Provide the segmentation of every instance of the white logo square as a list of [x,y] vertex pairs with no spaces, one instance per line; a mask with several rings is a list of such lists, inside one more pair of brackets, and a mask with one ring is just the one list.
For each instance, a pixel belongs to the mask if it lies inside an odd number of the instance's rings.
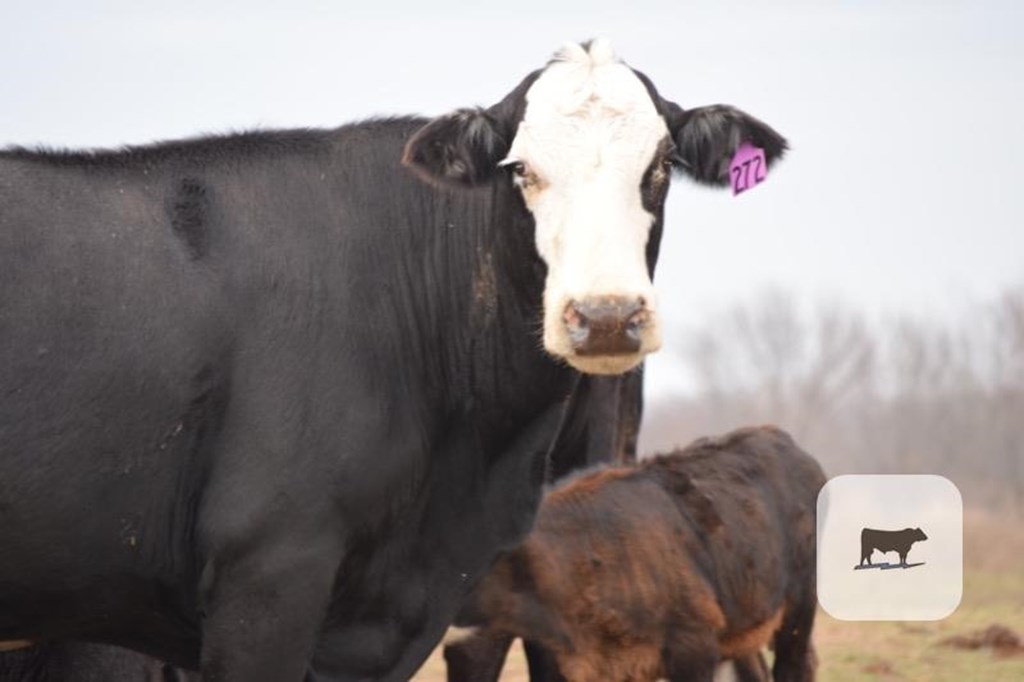
[[946,478],[936,475],[842,475],[829,480],[819,493],[817,507],[817,589],[819,602],[824,610],[838,620],[936,620],[950,616],[959,604],[962,594],[962,498],[956,486]]

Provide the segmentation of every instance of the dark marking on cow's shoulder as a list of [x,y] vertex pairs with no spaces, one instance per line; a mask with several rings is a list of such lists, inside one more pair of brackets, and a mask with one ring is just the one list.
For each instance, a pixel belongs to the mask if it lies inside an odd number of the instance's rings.
[[191,259],[197,260],[206,255],[209,242],[209,189],[201,180],[194,178],[184,178],[178,183],[169,199],[167,209],[174,234],[185,244]]
[[709,534],[723,527],[723,521],[713,502],[708,496],[695,482],[687,470],[685,460],[670,455],[655,457],[641,464],[657,481],[661,488],[669,494],[683,513],[705,534]]

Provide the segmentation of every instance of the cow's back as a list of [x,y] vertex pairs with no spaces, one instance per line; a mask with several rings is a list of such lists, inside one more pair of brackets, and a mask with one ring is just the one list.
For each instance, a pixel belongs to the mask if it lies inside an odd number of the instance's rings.
[[648,464],[650,473],[656,474],[692,520],[703,538],[702,548],[692,555],[703,573],[711,578],[730,631],[739,634],[776,618],[785,605],[814,601],[815,580],[816,508],[817,495],[827,479],[818,463],[798,446],[787,433],[769,426],[735,430],[721,437],[700,439],[676,454],[656,458]]
[[[642,604],[654,614],[665,602],[688,603],[686,611],[705,610],[709,621],[720,619],[701,603],[706,596],[718,600],[726,620],[737,630],[769,620],[783,604],[778,586],[787,585],[797,593],[813,587],[816,498],[826,479],[818,463],[798,447],[788,434],[772,426],[736,430],[719,438],[701,439],[679,452],[642,461],[636,468],[611,468],[590,473],[556,488],[544,501],[535,531],[528,541],[545,544],[536,554],[554,558],[552,564],[577,563],[582,555],[599,559],[593,564],[607,593],[599,601],[617,611],[616,603]],[[564,589],[584,592],[579,575],[561,572]],[[669,579],[662,567],[667,563],[678,568]]]

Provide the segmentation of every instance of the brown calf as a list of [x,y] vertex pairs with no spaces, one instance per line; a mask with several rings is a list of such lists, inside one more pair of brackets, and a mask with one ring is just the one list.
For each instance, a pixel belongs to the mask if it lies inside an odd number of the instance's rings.
[[815,610],[815,504],[825,477],[819,465],[785,433],[772,427],[737,430],[717,439],[700,439],[682,451],[649,459],[634,466],[604,468],[573,478],[553,489],[544,499],[534,530],[522,545],[503,554],[475,591],[461,616],[462,624],[474,624],[539,642],[555,659],[563,677],[573,682],[668,680],[711,681],[718,662],[735,659],[740,678],[761,679],[760,649],[770,644],[775,647],[774,680],[812,680],[814,672],[810,638]]

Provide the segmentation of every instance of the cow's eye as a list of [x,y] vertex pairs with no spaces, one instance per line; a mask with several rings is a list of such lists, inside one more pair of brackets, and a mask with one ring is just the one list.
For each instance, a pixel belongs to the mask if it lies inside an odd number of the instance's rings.
[[525,178],[528,174],[528,169],[524,161],[512,158],[502,161],[499,166],[506,169],[515,176],[521,178]]
[[504,169],[510,176],[514,185],[520,189],[533,188],[537,187],[541,184],[541,180],[527,162],[517,159],[509,159],[500,163],[500,167]]

